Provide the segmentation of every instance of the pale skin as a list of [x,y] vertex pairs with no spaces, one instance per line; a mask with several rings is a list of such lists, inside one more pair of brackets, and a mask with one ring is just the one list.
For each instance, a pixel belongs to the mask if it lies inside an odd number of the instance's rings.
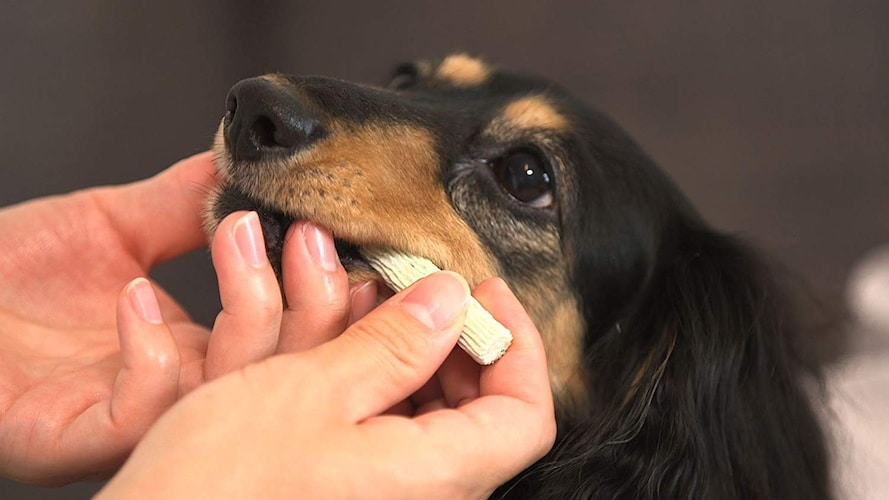
[[369,497],[481,497],[544,454],[552,444],[555,428],[542,344],[533,326],[502,280],[491,280],[478,287],[473,294],[515,333],[516,341],[505,357],[493,366],[481,369],[454,348],[469,288],[459,276],[439,272],[372,311],[376,294],[374,285],[349,286],[327,231],[306,223],[293,224],[285,243],[283,296],[266,258],[255,214],[239,212],[224,219],[211,245],[223,307],[211,332],[192,322],[172,298],[143,278],[155,264],[205,244],[199,224],[203,198],[215,172],[207,154],[185,160],[152,179],[126,186],[96,189],[0,209],[0,276],[5,284],[0,293],[0,474],[21,481],[50,485],[113,473],[143,438],[130,459],[101,494],[114,496],[239,494],[257,496]]

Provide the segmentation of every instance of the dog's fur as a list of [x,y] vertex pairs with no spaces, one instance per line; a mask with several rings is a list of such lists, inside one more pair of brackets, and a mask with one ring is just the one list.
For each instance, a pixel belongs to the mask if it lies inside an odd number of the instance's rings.
[[282,237],[290,221],[305,217],[332,230],[353,281],[374,276],[353,250],[363,245],[390,247],[426,257],[465,276],[471,285],[497,274],[506,280],[533,317],[545,342],[558,415],[559,435],[554,451],[498,491],[495,498],[726,498],[817,499],[831,496],[824,437],[801,379],[814,373],[796,348],[797,324],[788,302],[757,255],[736,239],[709,229],[672,183],[617,125],[547,81],[498,70],[465,55],[402,66],[388,89],[322,78],[270,75],[241,82],[233,88],[215,146],[222,183],[207,214],[210,228],[233,210],[252,209],[260,213],[272,261],[279,263]]

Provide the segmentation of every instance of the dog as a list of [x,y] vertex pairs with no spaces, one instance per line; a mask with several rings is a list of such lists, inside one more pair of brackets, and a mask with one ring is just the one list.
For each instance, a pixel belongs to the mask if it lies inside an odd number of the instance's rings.
[[496,68],[470,56],[460,54],[399,66],[387,88],[323,78],[272,74],[241,81],[232,88],[214,146],[221,179],[206,215],[211,228],[234,210],[255,210],[260,214],[269,254],[278,272],[284,232],[294,219],[309,219],[331,230],[351,280],[378,279],[357,251],[363,246],[386,247],[429,258],[442,268],[461,273],[472,286],[493,275],[504,278],[537,324],[545,345],[557,410],[558,439],[551,453],[495,492],[494,498],[567,498],[816,499],[832,497],[826,440],[806,380],[817,380],[817,369],[799,348],[799,326],[789,301],[759,253],[735,238],[710,229],[673,183],[618,125],[547,80]]

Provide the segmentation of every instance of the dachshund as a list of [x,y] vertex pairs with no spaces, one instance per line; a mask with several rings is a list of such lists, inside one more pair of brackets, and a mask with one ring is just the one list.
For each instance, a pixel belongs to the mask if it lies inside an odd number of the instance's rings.
[[209,230],[233,210],[256,210],[260,215],[270,259],[279,271],[284,232],[294,219],[308,219],[331,230],[351,281],[379,279],[357,251],[363,246],[386,247],[429,258],[442,268],[461,273],[472,286],[492,276],[502,276],[529,312],[544,340],[557,413],[558,437],[552,452],[496,491],[494,498],[822,499],[832,497],[826,438],[808,381],[818,380],[818,368],[801,349],[799,317],[774,272],[758,252],[734,236],[718,232],[706,224],[675,185],[617,124],[550,81],[494,67],[472,57],[461,54],[401,65],[386,88],[315,76],[301,77],[271,74],[241,81],[233,87],[213,146],[221,179],[206,211]]

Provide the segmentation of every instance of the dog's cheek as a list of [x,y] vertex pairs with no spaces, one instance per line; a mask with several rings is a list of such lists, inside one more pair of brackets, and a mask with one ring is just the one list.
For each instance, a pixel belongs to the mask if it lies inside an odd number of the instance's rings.
[[541,334],[546,348],[551,382],[560,411],[570,413],[580,411],[588,405],[587,386],[588,374],[583,370],[581,361],[585,326],[577,297],[568,280],[566,260],[562,252],[560,234],[554,217],[531,217],[510,209],[498,187],[483,178],[466,176],[448,183],[449,196],[455,210],[476,233],[488,252],[499,265],[501,274],[528,312]]

